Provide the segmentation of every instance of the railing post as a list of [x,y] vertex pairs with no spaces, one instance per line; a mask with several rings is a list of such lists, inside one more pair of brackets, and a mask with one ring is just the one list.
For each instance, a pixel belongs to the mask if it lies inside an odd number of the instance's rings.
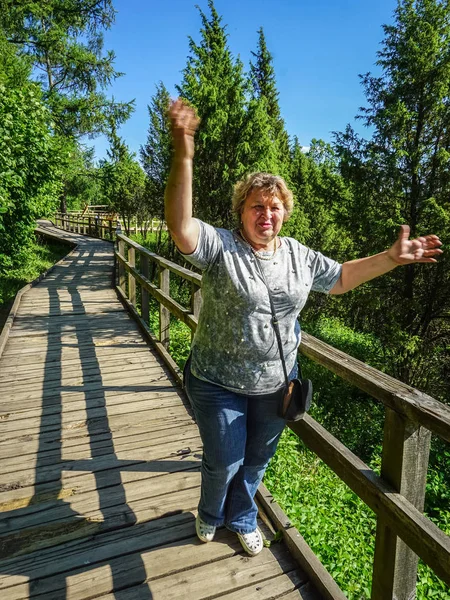
[[112,219],[109,219],[109,238],[112,242],[113,238],[113,232],[112,223]]
[[[128,272],[128,293],[129,299],[132,305],[136,307],[136,281],[133,273]],[[135,267],[135,249],[129,245],[128,252],[128,263],[133,267]]]
[[[431,436],[430,431],[406,419],[386,406],[381,476],[419,510],[423,511],[424,505],[427,470]],[[377,520],[377,527],[371,600],[413,600],[416,596],[416,588],[418,557],[395,534],[388,526],[381,513]]]
[[[143,319],[146,323],[149,323],[149,294],[147,290],[141,285],[141,315]],[[148,279],[149,277],[149,259],[147,255],[141,252],[140,257],[140,270],[142,275]]]
[[[159,308],[159,339],[166,349],[168,349],[170,340],[170,311],[160,303]],[[169,270],[159,265],[159,287],[165,294],[170,295],[170,274]]]
[[[195,283],[191,281],[191,306],[190,306],[192,314],[198,319],[198,318],[202,304],[201,288]],[[194,331],[191,330],[191,341],[194,336]]]
[[[118,258],[118,282],[119,286],[125,294],[125,268],[121,260]],[[125,258],[125,242],[119,238],[118,245],[118,251],[121,257]]]

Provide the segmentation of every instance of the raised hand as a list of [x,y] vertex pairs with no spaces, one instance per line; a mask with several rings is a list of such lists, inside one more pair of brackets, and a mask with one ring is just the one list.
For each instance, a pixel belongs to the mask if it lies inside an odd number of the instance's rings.
[[171,128],[172,136],[176,158],[192,158],[194,154],[194,136],[199,124],[200,120],[197,116],[193,108],[179,98],[171,103],[168,111],[168,115],[171,123]]
[[414,263],[436,263],[436,257],[444,252],[438,248],[443,244],[437,235],[431,235],[422,236],[409,241],[410,229],[408,225],[402,225],[397,240],[387,252],[390,259],[400,265],[404,265]]

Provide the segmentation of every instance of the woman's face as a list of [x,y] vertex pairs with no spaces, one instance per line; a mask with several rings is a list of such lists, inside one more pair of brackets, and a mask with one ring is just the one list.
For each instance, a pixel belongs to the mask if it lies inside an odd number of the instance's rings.
[[247,197],[241,213],[241,219],[245,237],[253,244],[261,247],[269,245],[280,231],[284,221],[284,206],[281,200],[277,196],[273,196],[262,190],[255,189]]

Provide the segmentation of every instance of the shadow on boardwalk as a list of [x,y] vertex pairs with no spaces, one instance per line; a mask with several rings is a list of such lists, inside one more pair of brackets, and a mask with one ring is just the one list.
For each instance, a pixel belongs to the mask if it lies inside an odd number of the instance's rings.
[[[115,600],[129,598],[126,589],[130,584],[144,583],[148,577],[139,552],[133,551],[117,560],[114,555],[95,555],[95,539],[98,534],[136,525],[137,518],[127,501],[122,479],[122,470],[130,467],[139,472],[171,472],[182,469],[198,469],[198,461],[147,461],[119,460],[116,454],[107,412],[105,391],[115,389],[123,392],[148,390],[149,386],[135,385],[108,387],[104,386],[93,333],[88,329],[82,317],[88,317],[80,288],[88,270],[91,289],[97,291],[110,287],[99,265],[95,250],[92,246],[83,248],[64,263],[76,269],[68,284],[68,268],[59,269],[53,278],[40,284],[48,291],[49,319],[29,318],[29,332],[42,330],[42,322],[48,323],[48,337],[47,354],[43,376],[40,427],[34,474],[34,495],[27,500],[28,506],[4,512],[2,516],[0,552],[3,559],[34,551],[29,560],[4,561],[0,568],[1,573],[10,564],[12,568],[9,574],[30,578],[29,598],[39,598],[64,600],[67,596],[65,570],[70,564],[78,573],[98,567],[98,560],[109,565]],[[76,391],[83,393],[85,400],[87,435],[90,442],[90,459],[65,461],[62,452],[63,412],[63,393]],[[73,510],[64,497],[68,492],[63,485],[62,467],[67,470],[93,473],[101,518],[94,522]],[[63,288],[68,291],[73,312],[77,314],[73,330],[78,348],[83,384],[77,387],[63,385],[63,340],[65,325],[62,320],[51,318],[64,314],[58,290]],[[53,549],[59,567],[51,573],[39,572],[39,557],[57,544],[75,539],[79,540]],[[133,588],[133,599],[151,600],[153,596],[148,584]],[[86,559],[82,567],[71,556],[71,548],[78,553],[81,548],[85,548]],[[98,322],[95,333],[96,340],[103,335],[106,343],[111,334],[107,327],[102,331]],[[174,525],[193,521],[193,515],[187,512],[182,519],[173,520]],[[152,385],[150,390],[167,389],[167,381],[159,385]],[[142,535],[141,546],[148,551],[149,543]],[[15,488],[13,484],[3,485],[1,491]],[[21,563],[31,569],[16,570]],[[160,516],[173,517],[181,510],[174,513]],[[14,588],[8,588],[5,593],[14,593]],[[129,347],[134,345],[125,343],[121,347]],[[91,543],[92,550],[86,544],[86,540]],[[109,320],[107,312],[103,320]],[[125,581],[124,573],[130,574]]]

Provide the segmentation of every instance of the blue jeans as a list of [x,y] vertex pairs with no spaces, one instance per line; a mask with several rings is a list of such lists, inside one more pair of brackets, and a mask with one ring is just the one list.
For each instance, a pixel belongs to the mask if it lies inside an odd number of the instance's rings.
[[[254,497],[270,460],[275,453],[280,436],[285,425],[285,420],[277,416],[277,405],[278,393],[260,396],[250,396],[238,394],[216,385],[200,380],[192,374],[188,363],[185,370],[185,385],[187,394],[192,405],[203,444],[203,448],[201,497],[198,509],[201,519],[210,525],[217,526],[225,524],[228,529],[238,533],[248,533],[255,530],[257,525],[257,508]],[[297,364],[288,379],[296,378]]]

